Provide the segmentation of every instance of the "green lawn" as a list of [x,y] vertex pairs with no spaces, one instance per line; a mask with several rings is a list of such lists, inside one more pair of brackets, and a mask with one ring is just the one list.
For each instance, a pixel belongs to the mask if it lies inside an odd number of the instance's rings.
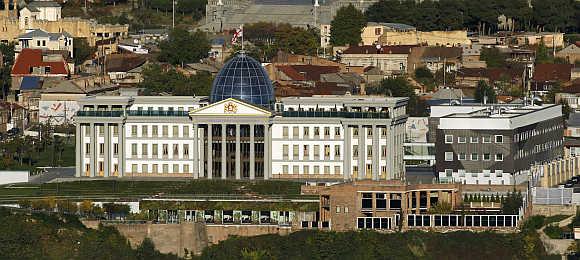
[[21,184],[8,187],[0,187],[0,197],[13,196],[24,196],[28,197],[41,196],[82,196],[111,195],[125,197],[140,195],[152,195],[156,194],[175,195],[186,195],[195,194],[199,195],[216,194],[216,195],[223,194],[229,195],[236,194],[242,194],[251,196],[268,195],[274,195],[288,197],[295,197],[300,195],[300,182],[282,181],[259,181],[255,182],[243,181],[217,180],[173,181],[134,181],[124,180],[120,181],[110,180],[97,180],[93,181],[82,181],[59,183],[48,183],[40,185]]

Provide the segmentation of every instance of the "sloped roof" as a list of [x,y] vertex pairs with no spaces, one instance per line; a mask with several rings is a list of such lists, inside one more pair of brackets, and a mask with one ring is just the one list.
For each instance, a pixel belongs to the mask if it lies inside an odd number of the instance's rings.
[[142,65],[147,61],[147,57],[143,55],[131,54],[111,54],[106,56],[106,68],[107,72],[126,72],[138,67]]
[[576,54],[580,53],[580,47],[579,47],[575,44],[570,44],[570,45],[563,49],[558,52],[558,53],[567,54]]
[[460,58],[462,54],[463,49],[459,47],[455,47],[433,46],[428,46],[430,47],[425,47],[425,50],[422,56],[424,58],[434,57],[447,58]]
[[47,37],[51,40],[56,40],[62,36],[69,37],[67,38],[72,38],[72,37],[69,33],[65,32],[59,33],[50,33],[45,31],[41,29],[36,29],[27,33],[19,35],[18,38],[23,39],[29,39],[39,37]]
[[16,76],[30,75],[31,68],[36,67],[51,67],[49,75],[68,75],[69,73],[67,64],[64,58],[59,61],[43,61],[43,55],[42,50],[38,49],[23,49],[18,56],[12,68],[11,75]]
[[461,89],[444,88],[439,90],[431,95],[431,100],[457,100],[461,99],[465,97]]
[[39,89],[42,87],[39,77],[33,76],[26,76],[24,77],[23,78],[20,86],[20,90],[34,90]]
[[533,80],[538,81],[559,81],[566,82],[571,80],[571,70],[574,66],[571,64],[537,64],[534,71]]
[[62,7],[57,2],[49,1],[33,1],[28,3],[28,6],[31,7],[37,8],[38,7]]
[[351,46],[342,52],[345,54],[409,54],[412,48],[417,46],[415,45],[401,45],[387,46],[383,46],[379,49],[374,45],[365,45],[363,46]]
[[305,65],[286,65],[282,66],[278,66],[278,69],[288,76],[294,80],[298,80],[319,81],[320,79],[320,75],[322,74],[335,73],[340,71],[340,68],[337,66],[327,66]]

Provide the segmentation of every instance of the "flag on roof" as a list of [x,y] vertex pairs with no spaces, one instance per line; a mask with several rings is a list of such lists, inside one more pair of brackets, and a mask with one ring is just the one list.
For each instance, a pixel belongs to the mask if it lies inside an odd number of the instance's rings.
[[238,38],[242,38],[243,41],[243,28],[241,25],[239,29],[238,27],[235,31],[232,39],[231,42],[233,44],[237,43],[238,39]]

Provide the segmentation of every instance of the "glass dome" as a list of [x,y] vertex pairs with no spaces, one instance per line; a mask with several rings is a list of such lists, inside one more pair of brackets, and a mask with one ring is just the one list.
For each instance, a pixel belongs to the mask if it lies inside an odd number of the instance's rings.
[[213,103],[229,98],[234,98],[270,109],[272,109],[274,102],[273,86],[266,72],[259,62],[243,53],[239,53],[233,58],[229,60],[219,72],[213,82],[210,100]]

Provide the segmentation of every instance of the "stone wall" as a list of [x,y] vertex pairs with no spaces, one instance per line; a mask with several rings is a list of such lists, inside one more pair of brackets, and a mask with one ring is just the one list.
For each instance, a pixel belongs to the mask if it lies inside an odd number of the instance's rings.
[[575,205],[539,205],[537,204],[532,206],[532,215],[541,215],[545,216],[562,215],[574,215],[576,214],[577,206]]

